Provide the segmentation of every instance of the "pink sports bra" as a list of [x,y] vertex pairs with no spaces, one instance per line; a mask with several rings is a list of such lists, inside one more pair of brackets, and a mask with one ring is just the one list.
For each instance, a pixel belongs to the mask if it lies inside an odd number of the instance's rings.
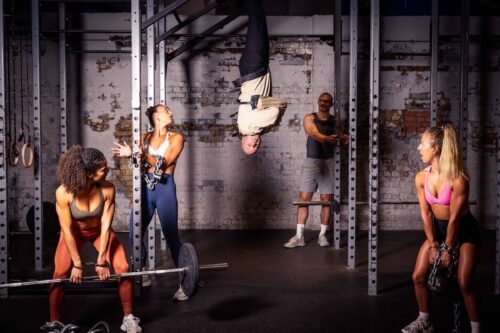
[[427,181],[427,177],[431,170],[431,166],[429,166],[427,172],[425,176],[424,185],[424,192],[426,201],[431,205],[437,204],[446,205],[450,205],[452,190],[452,189],[447,183],[438,198],[434,197],[430,192],[428,188]]

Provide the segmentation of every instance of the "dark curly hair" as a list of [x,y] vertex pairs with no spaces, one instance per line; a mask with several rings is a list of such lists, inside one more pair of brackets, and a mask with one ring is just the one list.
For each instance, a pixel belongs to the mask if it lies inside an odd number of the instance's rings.
[[86,184],[88,176],[94,173],[105,164],[106,158],[102,152],[94,148],[85,148],[85,149],[78,145],[74,145],[63,154],[60,159],[58,164],[56,173],[59,180],[67,191],[74,194]]
[[170,111],[171,110],[167,105],[161,104],[157,104],[157,105],[149,107],[145,112],[145,113],[148,118],[151,127],[152,126],[153,128],[154,124],[154,120],[153,117],[156,112],[158,111],[157,108],[161,106],[163,106],[168,110]]

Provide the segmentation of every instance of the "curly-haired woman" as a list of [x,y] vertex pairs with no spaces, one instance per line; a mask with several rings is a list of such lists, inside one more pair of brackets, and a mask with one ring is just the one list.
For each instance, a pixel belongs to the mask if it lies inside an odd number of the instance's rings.
[[473,280],[478,254],[478,248],[480,235],[478,223],[471,213],[468,202],[469,196],[469,179],[464,165],[460,147],[455,130],[450,124],[440,127],[432,127],[426,130],[422,136],[420,144],[418,148],[423,162],[430,165],[417,174],[415,180],[416,188],[426,239],[420,248],[412,275],[419,312],[418,318],[403,329],[403,333],[434,332],[429,313],[429,301],[430,295],[426,282],[430,269],[430,265],[436,258],[439,249],[442,248],[441,263],[447,267],[452,264],[453,257],[458,256],[456,271],[456,275],[470,321],[472,333],[478,333],[480,324],[477,303],[477,294],[473,284]]
[[[162,231],[171,252],[174,264],[178,266],[179,251],[182,245],[178,235],[178,207],[174,177],[174,173],[177,161],[184,147],[184,138],[182,134],[172,132],[168,129],[173,122],[173,114],[169,107],[161,103],[147,109],[146,114],[150,123],[154,127],[152,131],[141,134],[140,150],[137,156],[141,163],[143,172],[141,208],[141,230],[144,234],[156,208],[159,217]],[[112,148],[113,153],[118,156],[131,158],[133,155],[131,147],[125,142],[121,144],[115,142],[116,147]],[[180,286],[174,296],[175,300],[186,300],[187,297]],[[143,268],[146,263],[146,248],[143,242],[142,247],[141,262]],[[146,274],[143,278],[143,285],[149,285],[150,281]],[[133,234],[130,232],[130,246],[133,247]],[[130,218],[130,231],[133,227],[132,212]]]
[[[96,149],[73,146],[61,156],[57,169],[57,176],[61,183],[56,192],[56,207],[61,227],[61,234],[55,255],[55,269],[53,277],[58,279],[70,277],[70,281],[74,283],[81,283],[84,265],[79,252],[86,241],[92,242],[98,253],[95,270],[101,280],[106,280],[110,277],[109,265],[113,267],[117,275],[128,272],[129,268],[124,249],[111,227],[115,208],[115,188],[113,184],[105,180],[108,173],[107,161],[103,153]],[[124,314],[121,330],[128,332],[142,332],[139,323],[139,319],[132,314],[133,287],[131,278],[120,278],[118,290]],[[62,284],[56,283],[50,286],[49,298],[50,308],[50,324],[59,320],[64,294],[64,288]]]

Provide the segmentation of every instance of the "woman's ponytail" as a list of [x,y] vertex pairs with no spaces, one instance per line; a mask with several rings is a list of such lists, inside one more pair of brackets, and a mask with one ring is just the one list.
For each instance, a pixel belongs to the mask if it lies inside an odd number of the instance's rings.
[[468,178],[467,171],[463,159],[462,152],[456,131],[450,124],[447,124],[442,127],[443,129],[443,138],[441,148],[441,152],[439,162],[440,172],[444,173],[445,177],[451,182],[463,175],[467,180]]
[[78,145],[74,145],[65,152],[60,158],[59,162],[57,166],[56,174],[60,182],[65,188],[69,193],[74,193],[85,185],[87,180],[87,174],[85,170],[85,164],[83,158],[84,149]]

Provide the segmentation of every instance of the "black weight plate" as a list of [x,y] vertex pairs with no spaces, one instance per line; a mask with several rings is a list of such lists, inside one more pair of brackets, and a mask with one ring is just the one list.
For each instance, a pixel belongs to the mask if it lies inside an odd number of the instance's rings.
[[[48,202],[43,202],[43,217],[42,221],[43,225],[43,232],[44,236],[50,236],[54,235],[59,232],[60,226],[55,204]],[[26,223],[30,231],[34,234],[34,212],[35,208],[33,205],[28,211],[26,215]]]
[[183,272],[179,273],[180,284],[186,296],[191,297],[195,292],[199,284],[199,266],[197,256],[195,249],[193,245],[189,243],[184,243],[180,249],[179,258],[179,268],[184,267],[188,269]]

